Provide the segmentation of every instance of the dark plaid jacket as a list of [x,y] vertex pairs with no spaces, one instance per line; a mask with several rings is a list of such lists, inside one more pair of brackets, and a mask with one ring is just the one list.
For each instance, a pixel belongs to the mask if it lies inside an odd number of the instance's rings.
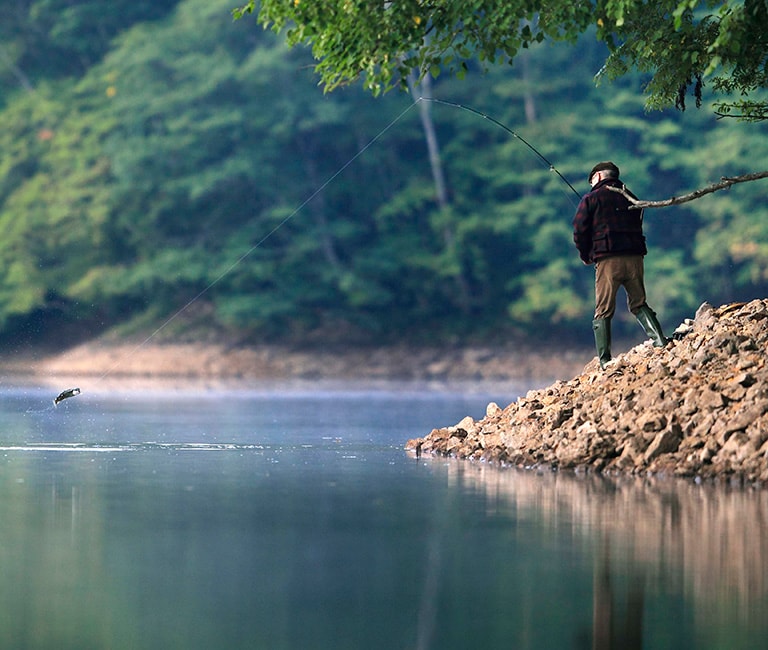
[[645,255],[647,250],[642,229],[642,209],[630,209],[631,203],[622,194],[609,190],[607,186],[622,187],[623,183],[616,178],[602,180],[583,196],[573,220],[573,238],[582,260],[587,263],[592,263],[606,257],[621,255]]

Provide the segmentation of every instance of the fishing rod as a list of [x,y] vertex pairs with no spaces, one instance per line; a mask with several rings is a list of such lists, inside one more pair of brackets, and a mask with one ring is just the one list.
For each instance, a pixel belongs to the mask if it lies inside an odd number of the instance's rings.
[[488,120],[499,127],[524,144],[541,160],[548,166],[549,170],[555,172],[560,179],[581,199],[581,195],[565,177],[558,171],[554,165],[526,140],[515,131],[498,120],[472,107],[463,104],[432,98],[420,97],[418,101],[425,101],[450,106],[467,111]]

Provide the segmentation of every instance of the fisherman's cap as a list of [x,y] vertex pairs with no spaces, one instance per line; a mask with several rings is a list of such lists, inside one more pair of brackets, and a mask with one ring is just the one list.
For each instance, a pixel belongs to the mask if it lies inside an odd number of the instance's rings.
[[593,175],[598,172],[603,171],[613,171],[617,178],[620,174],[620,170],[613,162],[609,161],[605,161],[597,164],[593,167],[588,177],[588,181],[590,181]]

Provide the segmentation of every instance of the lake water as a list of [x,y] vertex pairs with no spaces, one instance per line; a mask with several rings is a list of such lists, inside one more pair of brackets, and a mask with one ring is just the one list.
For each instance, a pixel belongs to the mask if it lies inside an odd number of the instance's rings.
[[768,648],[768,495],[764,492],[700,485],[685,481],[608,480],[595,477],[496,469],[480,463],[408,456],[404,441],[469,416],[481,417],[489,400],[506,406],[529,387],[292,384],[250,388],[121,389],[118,382],[108,390],[83,389],[83,394],[52,407],[57,390],[31,385],[0,388],[0,647],[19,649],[387,649],[742,649]]

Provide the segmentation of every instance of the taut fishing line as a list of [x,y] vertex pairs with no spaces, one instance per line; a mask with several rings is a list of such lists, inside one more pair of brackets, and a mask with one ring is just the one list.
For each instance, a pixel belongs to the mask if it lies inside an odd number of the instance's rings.
[[164,329],[204,295],[227,276],[249,256],[286,224],[310,202],[323,191],[355,161],[408,113],[416,105],[415,101],[407,107],[388,124],[312,193],[297,207],[277,224],[259,240],[221,272],[215,279],[174,313],[140,343],[118,360],[97,379],[102,380],[109,375],[122,363],[146,345]]
[[[120,358],[97,378],[101,380],[108,376],[125,361],[146,345],[185,311],[227,276],[248,257],[294,217],[311,201],[324,190],[386,133],[390,130],[415,106],[422,101],[437,103],[467,111],[491,122],[504,130],[525,145],[541,160],[580,198],[581,196],[565,177],[536,149],[516,132],[501,122],[484,113],[466,105],[432,98],[419,97],[399,114],[301,203],[289,214],[278,223],[259,240],[229,265],[210,283],[174,313],[142,341]],[[60,393],[54,401],[54,406],[66,399],[80,394],[80,388],[72,388]]]

